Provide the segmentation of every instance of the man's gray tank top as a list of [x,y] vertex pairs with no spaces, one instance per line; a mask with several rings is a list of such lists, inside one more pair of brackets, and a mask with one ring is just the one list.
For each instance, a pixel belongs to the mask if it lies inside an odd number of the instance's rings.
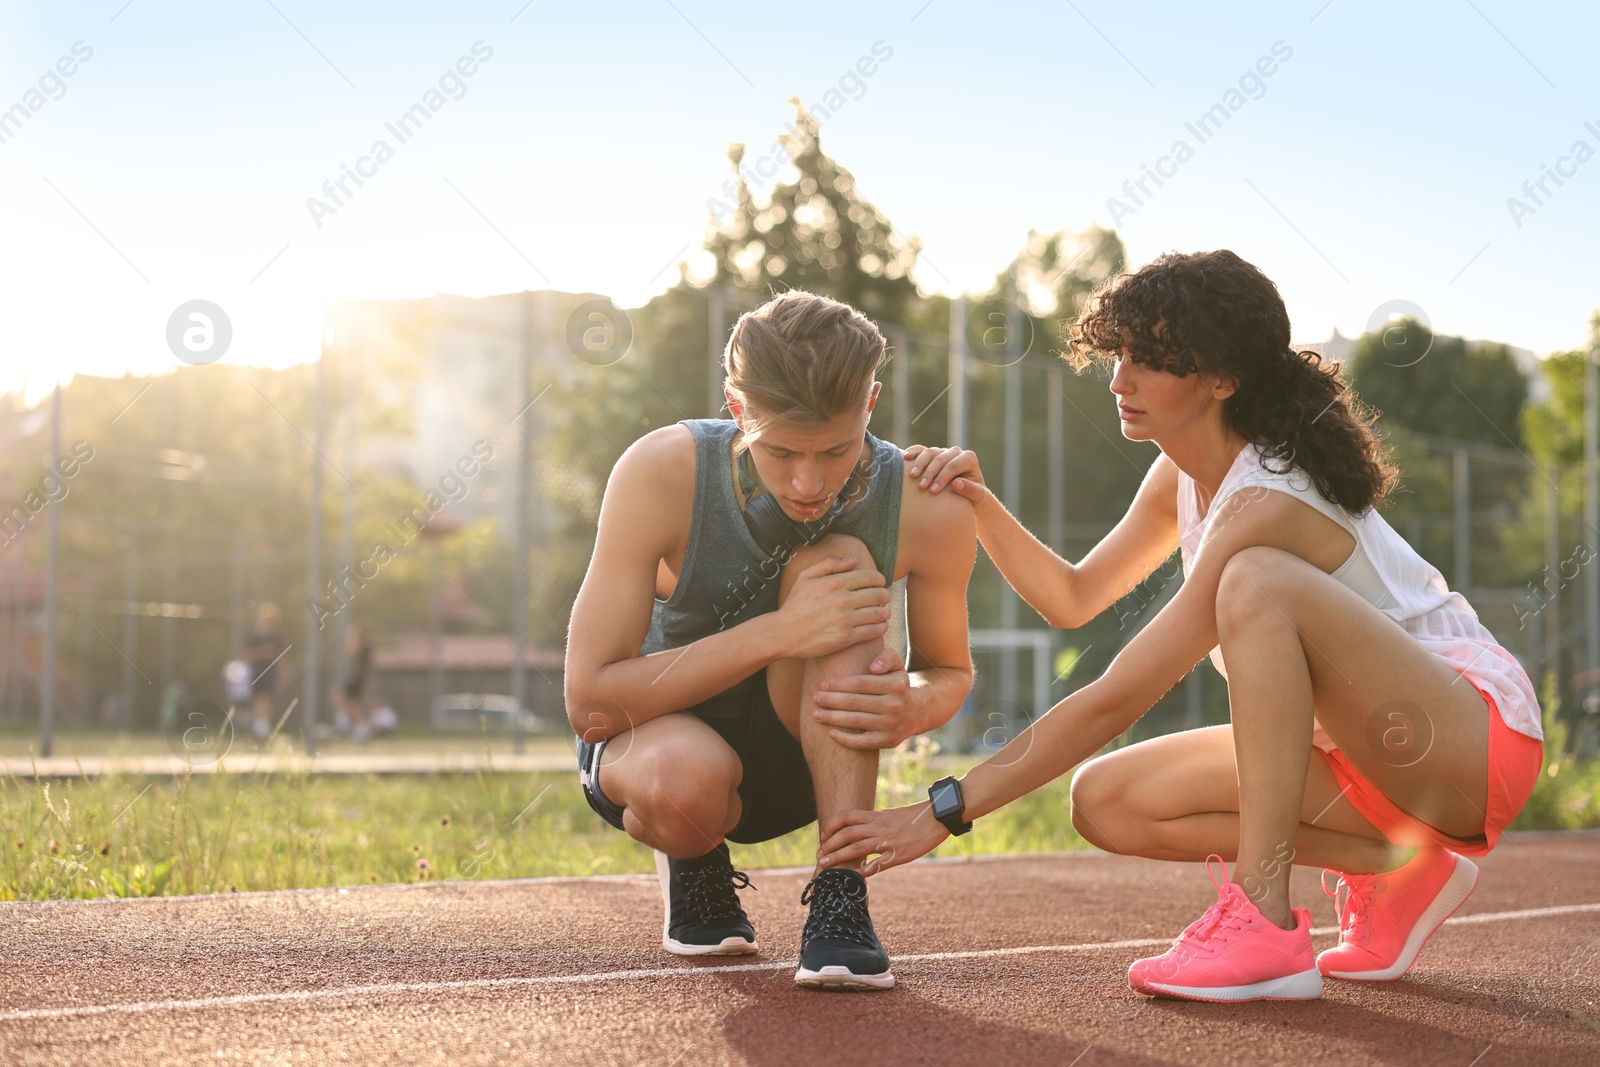
[[[673,593],[667,600],[654,599],[649,629],[638,655],[683,646],[778,607],[781,559],[765,555],[751,535],[734,492],[731,447],[737,424],[731,419],[681,419],[695,437],[696,473],[691,527],[682,565]],[[872,451],[871,476],[863,499],[843,512],[830,531],[852,535],[864,542],[887,583],[894,583],[904,459],[899,448],[868,433],[864,436]]]

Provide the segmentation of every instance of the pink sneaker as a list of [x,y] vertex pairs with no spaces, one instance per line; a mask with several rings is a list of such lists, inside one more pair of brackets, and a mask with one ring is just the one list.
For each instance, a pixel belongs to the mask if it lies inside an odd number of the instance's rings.
[[[1218,900],[1160,956],[1137,960],[1129,968],[1129,984],[1137,991],[1148,994],[1214,1002],[1315,999],[1322,994],[1322,976],[1316,965],[1310,936],[1311,920],[1306,908],[1291,909],[1296,920],[1295,930],[1283,930],[1264,918],[1240,885],[1228,883],[1226,863],[1214,854],[1206,859],[1206,869],[1218,891]],[[1222,867],[1221,882],[1211,871],[1212,859]]]
[[1471,895],[1478,877],[1478,868],[1468,859],[1441,847],[1423,848],[1403,866],[1380,874],[1342,874],[1334,890],[1327,887],[1327,870],[1323,875],[1323,889],[1339,903],[1341,943],[1318,954],[1317,965],[1323,975],[1349,980],[1388,981],[1401,977],[1412,965],[1429,936]]

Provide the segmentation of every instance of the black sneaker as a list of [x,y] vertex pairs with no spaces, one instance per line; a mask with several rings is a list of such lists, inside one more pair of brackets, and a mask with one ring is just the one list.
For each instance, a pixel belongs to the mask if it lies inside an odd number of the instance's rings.
[[657,850],[655,854],[664,900],[663,946],[670,952],[684,956],[753,954],[758,951],[753,925],[742,908],[736,890],[750,886],[748,875],[733,869],[727,845],[723,843],[704,856],[687,860],[672,858]]
[[854,870],[828,869],[813,878],[804,889],[800,903],[810,905],[810,912],[802,935],[799,967],[794,978],[798,985],[819,989],[842,990],[890,989],[895,985],[889,958],[875,934],[866,905],[867,889],[864,877]]

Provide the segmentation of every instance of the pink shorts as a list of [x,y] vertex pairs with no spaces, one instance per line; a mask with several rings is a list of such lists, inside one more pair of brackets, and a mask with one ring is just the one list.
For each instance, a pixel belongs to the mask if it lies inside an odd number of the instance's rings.
[[1438,844],[1464,855],[1485,855],[1495,846],[1504,828],[1512,822],[1528,800],[1543,765],[1543,743],[1508,727],[1491,695],[1474,685],[1488,704],[1489,714],[1487,778],[1487,809],[1483,833],[1467,839],[1453,837],[1399,808],[1360,772],[1338,749],[1319,749],[1346,796],[1360,814],[1394,843],[1409,845]]

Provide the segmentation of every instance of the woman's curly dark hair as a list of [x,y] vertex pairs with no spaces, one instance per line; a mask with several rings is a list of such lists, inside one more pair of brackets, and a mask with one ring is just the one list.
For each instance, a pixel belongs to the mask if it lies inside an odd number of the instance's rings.
[[1077,321],[1068,327],[1068,347],[1061,357],[1080,372],[1095,362],[1113,362],[1120,356],[1182,378],[1195,371],[1210,376],[1234,375],[1239,387],[1223,404],[1224,419],[1237,435],[1261,447],[1264,461],[1282,462],[1282,468],[1266,466],[1277,474],[1299,467],[1325,497],[1355,516],[1385,503],[1399,473],[1371,426],[1377,415],[1344,382],[1341,366],[1310,350],[1297,351],[1291,346],[1289,317],[1276,285],[1257,268],[1226,249],[1192,254],[1166,253],[1134,272],[1123,272],[1109,279],[1090,297]]

